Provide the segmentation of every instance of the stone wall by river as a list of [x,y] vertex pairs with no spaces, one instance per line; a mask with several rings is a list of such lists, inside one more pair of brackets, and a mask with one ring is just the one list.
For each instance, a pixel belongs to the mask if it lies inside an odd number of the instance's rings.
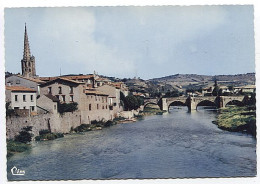
[[7,139],[12,139],[17,135],[18,135],[22,128],[28,126],[32,126],[32,132],[35,136],[39,135],[39,131],[44,129],[48,129],[50,128],[52,132],[56,132],[67,133],[70,131],[71,127],[76,127],[80,125],[81,123],[81,113],[80,111],[77,111],[73,112],[68,112],[61,115],[62,114],[42,114],[34,116],[26,117],[7,117],[6,119],[7,135]]

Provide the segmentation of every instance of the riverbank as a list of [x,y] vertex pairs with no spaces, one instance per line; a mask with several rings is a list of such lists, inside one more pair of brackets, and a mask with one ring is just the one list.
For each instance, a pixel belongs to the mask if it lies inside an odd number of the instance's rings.
[[154,115],[161,115],[165,112],[167,111],[164,111],[157,107],[159,106],[156,105],[150,105],[146,107],[145,108],[141,113],[140,111],[139,116],[143,116]]
[[222,109],[221,108],[218,117],[217,115],[217,120],[212,122],[215,124],[221,129],[234,132],[246,132],[256,137],[256,111],[255,106],[247,106],[243,107],[232,106]]
[[7,140],[7,157],[11,157],[12,156],[16,153],[20,153],[25,151],[31,149],[31,145],[29,144],[27,144],[11,140]]

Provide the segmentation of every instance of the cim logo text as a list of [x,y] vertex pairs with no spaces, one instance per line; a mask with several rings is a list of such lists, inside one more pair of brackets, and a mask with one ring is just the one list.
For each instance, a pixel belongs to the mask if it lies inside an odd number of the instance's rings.
[[25,175],[25,171],[23,170],[21,170],[14,166],[11,170],[12,175]]

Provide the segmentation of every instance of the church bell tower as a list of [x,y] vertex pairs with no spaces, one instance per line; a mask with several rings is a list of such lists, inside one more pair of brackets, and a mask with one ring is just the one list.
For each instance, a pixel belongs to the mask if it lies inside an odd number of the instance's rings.
[[24,43],[24,47],[23,58],[21,61],[22,71],[22,75],[25,77],[36,77],[35,62],[35,57],[33,55],[31,56],[29,44],[26,25],[25,23]]

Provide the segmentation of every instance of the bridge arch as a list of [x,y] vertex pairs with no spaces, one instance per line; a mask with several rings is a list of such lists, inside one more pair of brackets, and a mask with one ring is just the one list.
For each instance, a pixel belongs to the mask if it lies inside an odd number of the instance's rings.
[[197,111],[198,106],[210,106],[218,108],[216,107],[218,107],[215,101],[210,100],[207,99],[203,100],[197,103],[196,108]]
[[156,105],[159,107],[160,107],[158,103],[152,102],[149,102],[145,103],[143,108],[144,108],[151,104]]

